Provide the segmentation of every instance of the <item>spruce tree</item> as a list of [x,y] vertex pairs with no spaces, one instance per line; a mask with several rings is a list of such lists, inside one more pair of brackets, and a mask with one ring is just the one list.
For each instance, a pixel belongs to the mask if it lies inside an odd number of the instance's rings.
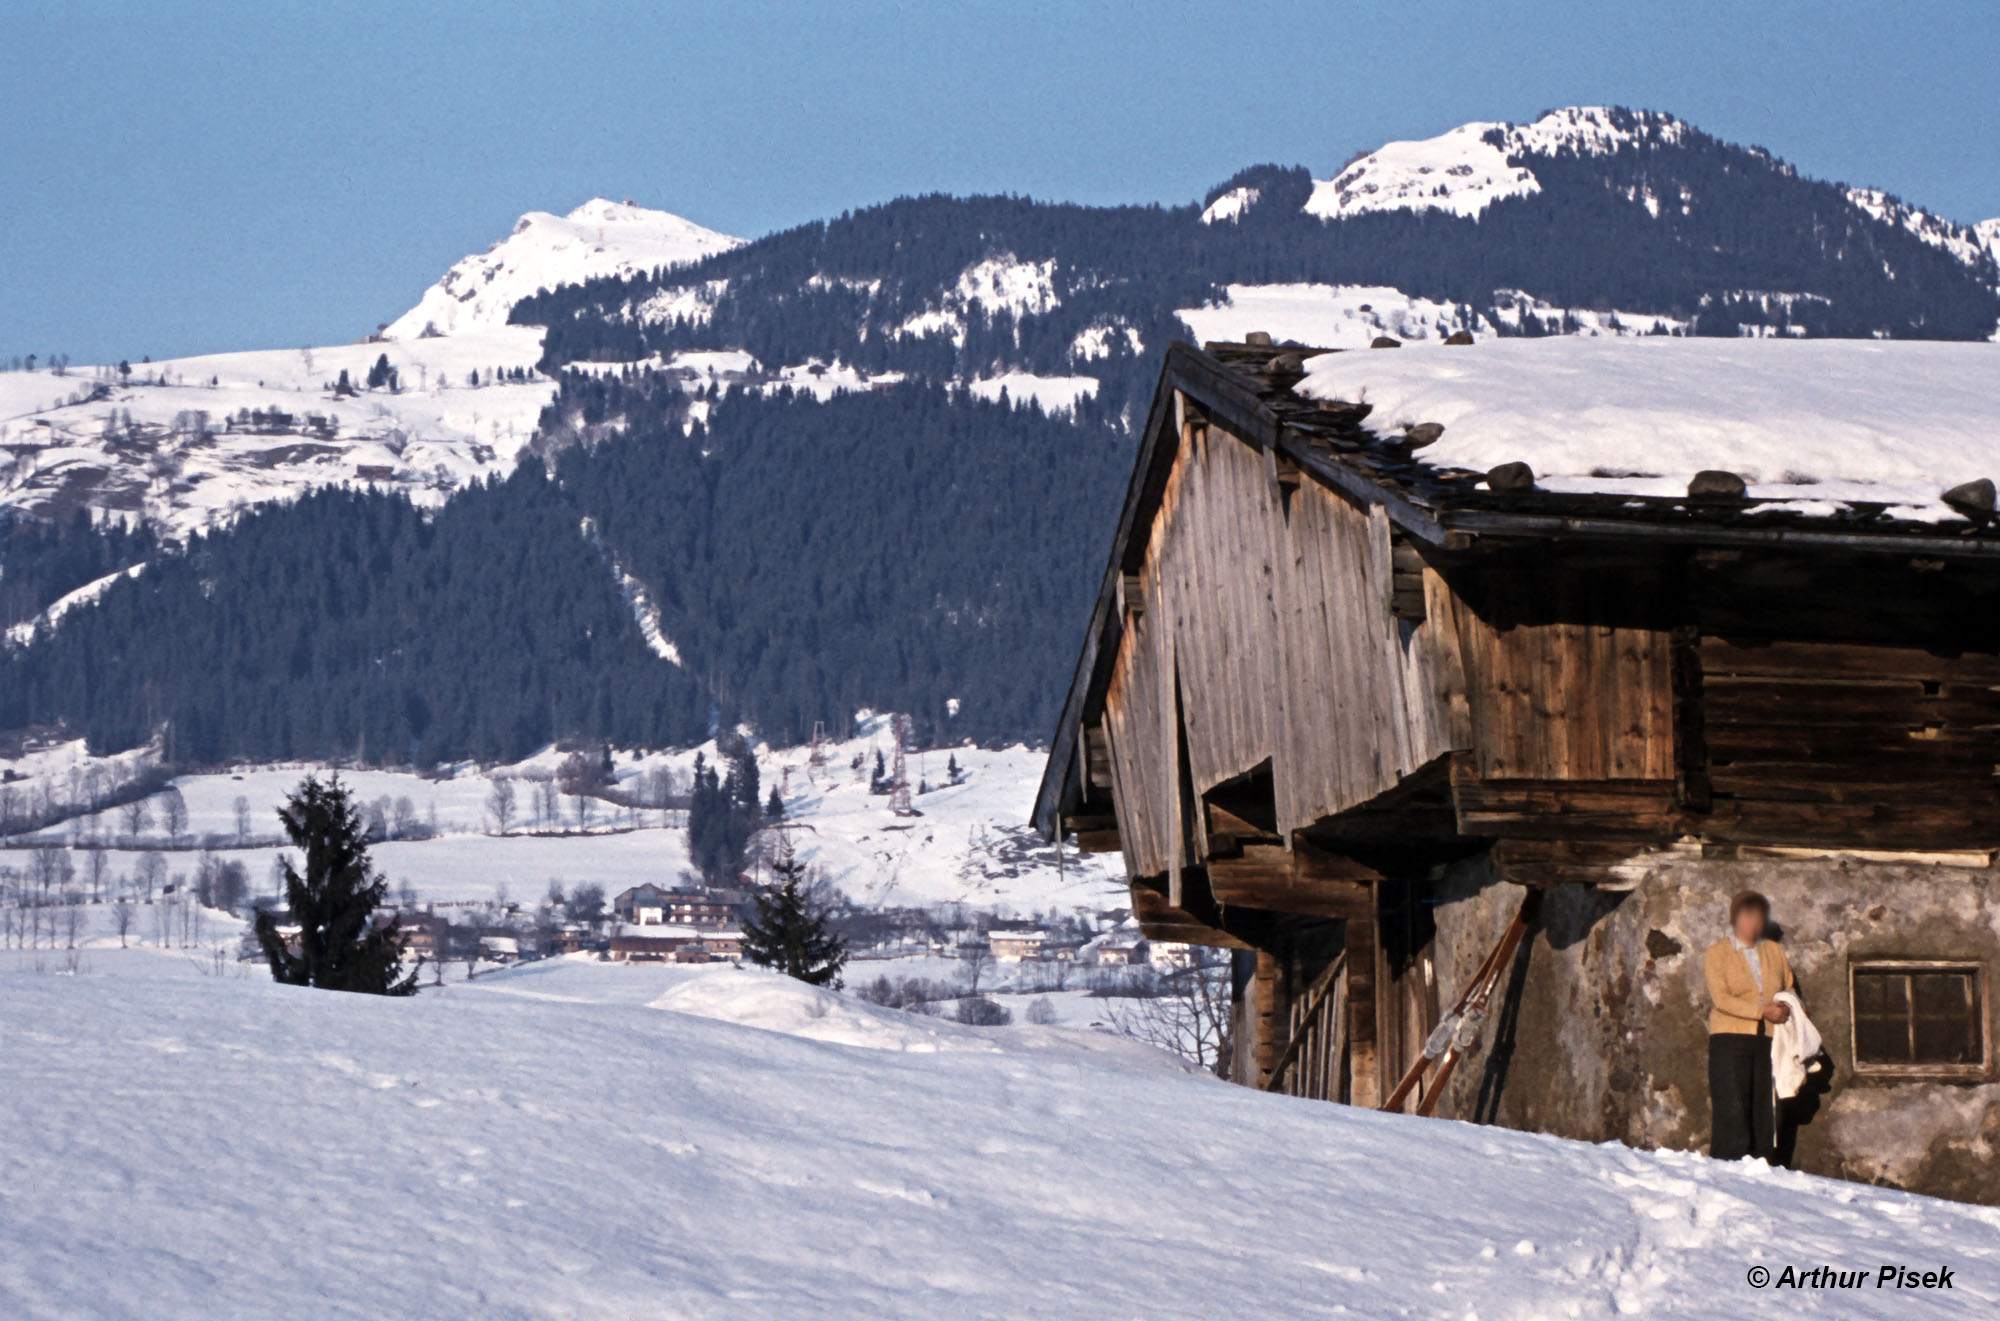
[[784,814],[783,802],[778,787],[774,785],[771,790],[765,805],[764,813],[767,820],[775,821],[783,818]]
[[841,987],[840,973],[848,958],[844,941],[831,930],[827,909],[812,893],[807,870],[787,846],[772,865],[773,879],[754,894],[755,916],[744,923],[743,950],[748,960],[813,985]]
[[287,855],[281,862],[291,920],[298,928],[295,949],[281,932],[271,911],[259,912],[255,931],[276,982],[380,995],[412,995],[416,990],[416,974],[401,975],[402,936],[395,919],[379,925],[373,919],[387,892],[387,882],[374,872],[367,856],[367,832],[360,809],[336,775],[324,783],[309,774],[277,813],[292,845],[305,855],[302,875]]

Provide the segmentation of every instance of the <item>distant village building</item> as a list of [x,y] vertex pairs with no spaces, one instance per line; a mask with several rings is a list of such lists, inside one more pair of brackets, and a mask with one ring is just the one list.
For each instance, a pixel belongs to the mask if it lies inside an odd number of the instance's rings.
[[517,961],[521,956],[520,940],[515,936],[488,935],[479,937],[479,953],[481,958],[488,961],[504,963]]
[[1083,948],[1079,958],[1101,967],[1118,967],[1143,965],[1149,961],[1149,943],[1134,924],[1133,929],[1115,931],[1092,941]]
[[704,930],[682,925],[637,927],[614,934],[607,943],[605,956],[614,961],[698,963],[735,960],[742,956],[742,932],[731,929]]
[[703,887],[663,887],[648,883],[626,889],[613,898],[613,914],[621,921],[637,925],[677,924],[706,928],[719,928],[733,925],[741,920],[748,896],[740,891]]
[[610,937],[607,946],[607,957],[614,961],[673,961],[682,949],[698,941],[698,933],[686,928],[675,928],[670,931],[654,932],[621,932]]
[[1042,959],[1049,942],[1049,934],[1039,928],[1022,930],[989,930],[988,943],[992,956],[996,962],[1011,963]]
[[637,925],[657,925],[666,923],[669,919],[668,892],[665,888],[648,883],[626,889],[615,896],[612,905],[613,914],[619,921]]
[[1786,1107],[1779,1148],[1802,1169],[1975,1200],[2000,1201],[2000,1099],[1993,978],[2000,955],[2000,532],[1992,477],[2000,471],[2000,357],[1988,346],[1682,341],[1609,345],[1521,341],[1329,354],[1259,342],[1171,347],[1035,809],[1038,829],[1123,855],[1144,936],[1233,951],[1237,1082],[1303,1095],[1648,1147],[1702,1148],[1710,1138],[1703,951],[1722,936],[1731,893],[1763,891],[1832,1064],[1830,1088]]

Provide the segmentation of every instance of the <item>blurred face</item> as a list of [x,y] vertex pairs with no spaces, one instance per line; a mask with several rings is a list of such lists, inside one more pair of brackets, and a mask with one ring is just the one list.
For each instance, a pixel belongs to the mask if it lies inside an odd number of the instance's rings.
[[1739,911],[1734,922],[1734,932],[1738,941],[1744,944],[1753,944],[1762,937],[1766,924],[1766,914],[1753,904]]

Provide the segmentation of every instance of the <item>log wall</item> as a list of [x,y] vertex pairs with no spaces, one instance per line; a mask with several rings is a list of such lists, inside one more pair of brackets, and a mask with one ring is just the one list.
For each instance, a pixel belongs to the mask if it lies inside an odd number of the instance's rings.
[[1815,845],[1832,843],[1886,849],[1995,848],[2000,840],[2000,658],[1974,655],[1947,657],[1916,649],[1788,642],[1748,647],[1708,637],[1699,642],[1699,710],[1712,802],[1703,833],[1722,841]]

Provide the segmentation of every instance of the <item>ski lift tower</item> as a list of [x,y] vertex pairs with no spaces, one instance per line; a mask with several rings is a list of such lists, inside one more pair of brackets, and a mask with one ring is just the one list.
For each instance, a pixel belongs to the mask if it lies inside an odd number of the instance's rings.
[[820,773],[824,771],[827,761],[825,725],[823,721],[815,721],[808,761],[808,782],[815,782]]
[[911,736],[911,725],[908,715],[897,715],[892,722],[894,742],[894,755],[889,808],[894,815],[907,817],[916,815],[911,798],[911,788],[907,773],[906,749]]

